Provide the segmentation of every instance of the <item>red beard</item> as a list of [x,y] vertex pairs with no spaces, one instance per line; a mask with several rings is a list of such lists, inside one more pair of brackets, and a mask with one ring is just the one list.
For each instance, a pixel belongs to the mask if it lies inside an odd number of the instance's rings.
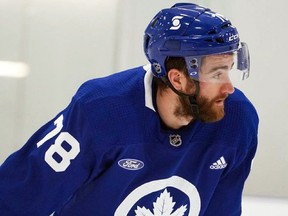
[[[199,107],[199,117],[201,121],[206,122],[215,122],[220,120],[224,117],[225,113],[224,108],[224,102],[227,97],[227,95],[222,95],[220,96],[215,98],[211,100],[201,96],[197,98],[197,103]],[[177,116],[188,117],[192,117],[194,116],[189,99],[188,98],[179,96],[179,98],[181,106],[180,106],[175,110],[174,114]]]
[[222,95],[224,96],[220,96],[211,100],[206,99],[208,98],[201,97],[197,98],[197,102],[199,106],[200,114],[199,112],[200,119],[201,121],[206,122],[215,122],[220,120],[224,117],[225,113],[224,108],[224,102],[227,97],[227,95]]

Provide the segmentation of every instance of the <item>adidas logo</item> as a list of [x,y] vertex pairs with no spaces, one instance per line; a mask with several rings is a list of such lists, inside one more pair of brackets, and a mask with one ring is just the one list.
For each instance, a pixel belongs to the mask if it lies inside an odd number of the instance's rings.
[[227,165],[227,164],[223,156],[218,160],[216,161],[218,162],[213,163],[210,167],[210,169],[224,169]]

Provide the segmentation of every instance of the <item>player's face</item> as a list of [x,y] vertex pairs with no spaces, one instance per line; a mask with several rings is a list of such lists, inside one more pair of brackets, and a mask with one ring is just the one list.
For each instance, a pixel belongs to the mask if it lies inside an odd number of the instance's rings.
[[213,55],[204,57],[202,61],[201,71],[199,76],[200,82],[200,94],[198,100],[200,111],[200,116],[204,122],[205,121],[211,122],[221,120],[224,116],[224,102],[228,95],[234,93],[234,88],[230,80],[229,73],[234,63],[234,59],[232,53],[231,55],[227,54],[228,55]]
[[[210,56],[206,56],[202,61],[201,71],[199,75],[199,79],[200,91],[199,97],[197,98],[197,102],[199,106],[201,120],[205,122],[212,122],[220,120],[224,117],[224,102],[228,95],[234,93],[234,88],[230,80],[229,75],[230,70],[233,65],[233,55],[212,55]],[[187,116],[192,116],[191,106],[189,100],[186,98],[179,97],[182,108],[178,107],[178,115],[180,113]]]

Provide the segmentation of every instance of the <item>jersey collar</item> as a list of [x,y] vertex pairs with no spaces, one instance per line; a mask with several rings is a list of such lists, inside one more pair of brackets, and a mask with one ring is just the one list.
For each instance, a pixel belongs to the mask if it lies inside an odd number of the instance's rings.
[[144,66],[143,65],[143,69],[147,72],[146,73],[144,77],[144,81],[145,95],[145,106],[150,109],[156,112],[156,110],[153,104],[153,91],[152,87],[153,75],[151,69],[151,65],[149,64]]

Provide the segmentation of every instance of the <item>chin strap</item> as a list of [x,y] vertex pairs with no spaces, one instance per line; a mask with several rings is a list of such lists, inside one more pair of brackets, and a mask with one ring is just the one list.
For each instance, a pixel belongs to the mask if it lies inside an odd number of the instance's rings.
[[194,118],[196,119],[200,119],[200,113],[199,106],[196,101],[196,97],[198,96],[192,95],[194,96],[189,96],[189,100],[190,102],[193,115]]
[[199,106],[197,102],[197,98],[199,94],[200,90],[199,81],[193,80],[191,80],[195,83],[196,89],[195,93],[192,95],[181,92],[176,89],[175,88],[171,83],[167,76],[164,76],[161,78],[163,82],[167,85],[178,95],[182,97],[188,97],[190,102],[193,116],[196,119],[200,119],[200,113]]

